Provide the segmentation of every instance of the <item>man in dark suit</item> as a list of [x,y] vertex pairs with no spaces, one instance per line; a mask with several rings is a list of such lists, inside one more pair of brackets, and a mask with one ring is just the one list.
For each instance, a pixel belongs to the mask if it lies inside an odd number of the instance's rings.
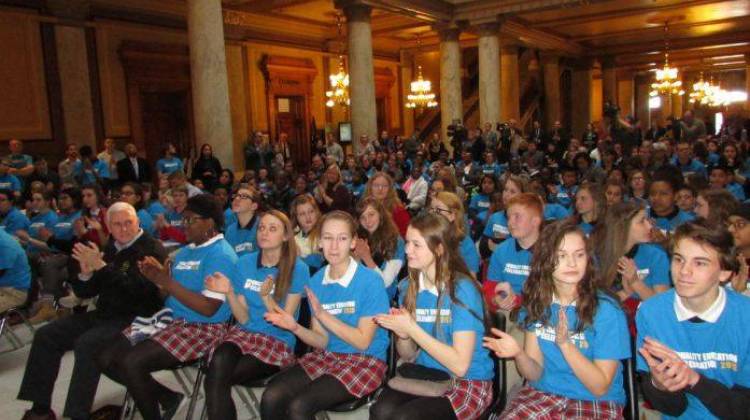
[[121,184],[127,182],[134,182],[139,183],[151,182],[151,172],[149,163],[144,159],[137,156],[137,147],[132,143],[128,143],[125,147],[126,157],[123,159],[117,162],[118,179]]

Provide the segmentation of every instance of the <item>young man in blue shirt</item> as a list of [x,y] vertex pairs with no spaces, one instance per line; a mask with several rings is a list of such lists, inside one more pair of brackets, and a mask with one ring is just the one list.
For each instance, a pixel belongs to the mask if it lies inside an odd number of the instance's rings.
[[7,233],[14,236],[18,230],[28,231],[30,223],[28,218],[17,208],[14,205],[14,195],[13,191],[5,189],[0,189],[0,230],[4,230]]
[[26,301],[28,290],[30,285],[31,273],[27,257],[24,250],[14,237],[0,229],[0,314],[13,307],[20,306]]
[[702,222],[687,222],[676,229],[673,240],[671,271],[675,289],[655,296],[641,304],[636,316],[638,335],[636,346],[639,353],[637,369],[643,373],[642,387],[647,400],[667,418],[703,419],[720,418],[747,418],[750,414],[750,335],[745,327],[750,323],[750,300],[720,285],[737,273],[738,265],[732,237],[725,229]]

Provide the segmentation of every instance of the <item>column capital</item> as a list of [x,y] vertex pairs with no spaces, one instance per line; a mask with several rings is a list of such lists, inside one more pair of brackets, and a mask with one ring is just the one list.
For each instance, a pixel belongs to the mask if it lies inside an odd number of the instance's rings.
[[371,18],[372,7],[357,1],[349,0],[351,1],[341,0],[337,0],[335,3],[336,8],[341,8],[343,11],[346,18],[347,22],[365,22],[369,23]]
[[478,31],[480,37],[493,36],[499,36],[499,32],[500,24],[494,20],[490,22],[486,22],[477,24],[476,27]]
[[401,67],[410,68],[412,67],[414,60],[414,53],[406,49],[400,49],[399,52],[399,63]]
[[574,70],[594,70],[594,59],[590,58],[570,58],[565,62]]
[[436,31],[438,34],[441,42],[452,41],[458,41],[460,34],[464,30],[465,25],[461,25],[454,23],[448,23],[442,24],[443,23],[433,25],[432,29]]
[[614,56],[610,55],[606,55],[606,56],[599,57],[599,62],[601,63],[602,69],[611,69],[616,68],[616,61]]
[[543,66],[552,65],[559,65],[561,56],[558,52],[554,51],[547,50],[543,50],[539,52],[540,59]]
[[521,45],[519,41],[513,38],[507,37],[500,37],[500,46],[501,54],[517,54],[519,49]]
[[46,10],[52,15],[57,17],[66,19],[79,20],[83,21],[89,19],[91,8],[91,0],[46,0]]
[[616,72],[616,76],[617,80],[633,80],[635,76],[636,72],[633,69],[629,68],[617,68]]

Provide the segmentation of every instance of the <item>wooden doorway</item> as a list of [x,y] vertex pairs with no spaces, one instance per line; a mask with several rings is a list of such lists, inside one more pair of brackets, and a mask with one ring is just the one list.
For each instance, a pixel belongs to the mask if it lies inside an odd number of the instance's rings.
[[386,106],[386,101],[384,97],[376,98],[376,112],[377,118],[378,137],[384,130],[388,130],[390,128],[387,122],[386,118],[388,110]]
[[178,156],[188,156],[192,147],[188,114],[190,97],[186,91],[179,92],[143,92],[141,100],[144,141],[146,158],[150,161],[157,161],[161,156],[163,150],[169,142],[175,146]]
[[276,110],[276,119],[275,125],[277,134],[286,133],[288,136],[288,143],[290,147],[290,152],[296,168],[301,168],[309,165],[310,157],[310,140],[306,137],[305,122],[305,98],[302,96],[278,96],[275,98]]

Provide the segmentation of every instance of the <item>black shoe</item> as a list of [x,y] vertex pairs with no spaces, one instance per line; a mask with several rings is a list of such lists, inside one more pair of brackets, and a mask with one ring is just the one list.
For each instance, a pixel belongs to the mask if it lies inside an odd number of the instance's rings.
[[174,393],[164,405],[163,403],[163,409],[162,420],[171,420],[174,416],[182,404],[185,400],[185,396],[180,393]]
[[22,420],[56,420],[56,414],[51,409],[46,415],[42,415],[35,413],[30,409],[24,413]]

